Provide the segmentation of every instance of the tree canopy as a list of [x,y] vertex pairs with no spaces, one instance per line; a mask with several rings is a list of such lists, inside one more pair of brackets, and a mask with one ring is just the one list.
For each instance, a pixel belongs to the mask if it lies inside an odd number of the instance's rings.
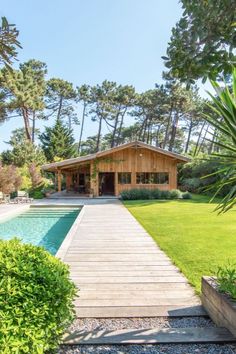
[[60,119],[57,119],[55,123],[52,127],[45,127],[45,131],[39,136],[40,141],[42,145],[42,148],[47,159],[47,160],[51,162],[57,159],[65,159],[73,157],[77,154],[76,150],[73,137],[72,130],[65,126]]
[[230,74],[233,66],[236,62],[235,48],[236,46],[236,21],[235,0],[197,0],[181,0],[183,11],[182,17],[172,30],[172,34],[167,49],[167,55],[163,57],[166,66],[170,71],[171,75],[189,84],[193,84],[197,79],[202,78],[204,82],[208,77],[212,79],[216,79],[223,75],[225,76]]

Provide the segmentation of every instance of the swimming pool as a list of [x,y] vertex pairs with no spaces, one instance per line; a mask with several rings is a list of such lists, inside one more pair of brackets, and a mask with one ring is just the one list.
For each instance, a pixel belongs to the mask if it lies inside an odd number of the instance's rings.
[[0,239],[8,240],[14,237],[21,238],[22,242],[42,246],[48,250],[51,254],[55,255],[69,230],[80,212],[81,208],[55,207],[30,207],[28,210],[9,219],[0,223]]

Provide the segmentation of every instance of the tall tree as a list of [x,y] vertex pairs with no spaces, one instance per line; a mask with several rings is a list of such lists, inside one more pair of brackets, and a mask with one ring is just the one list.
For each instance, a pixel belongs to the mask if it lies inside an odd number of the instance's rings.
[[76,156],[76,148],[74,143],[74,139],[72,134],[72,130],[65,126],[60,119],[57,119],[53,127],[45,127],[45,131],[39,136],[42,146],[45,155],[48,161],[53,161],[57,158],[64,159],[71,158]]
[[202,78],[204,82],[208,77],[215,79],[222,74],[226,75],[231,73],[232,67],[236,62],[235,48],[236,44],[236,36],[235,27],[236,21],[235,0],[197,0],[182,0],[183,16],[172,30],[172,34],[167,49],[167,56],[161,57],[164,59],[166,67],[170,69],[171,75],[190,84],[194,83],[197,79]]
[[74,108],[74,104],[76,100],[76,91],[73,87],[73,84],[67,81],[60,79],[56,78],[52,78],[47,82],[47,86],[45,98],[46,112],[46,117],[48,118],[52,116],[56,119],[67,120],[68,126],[70,130],[73,123],[78,123]]
[[46,64],[35,60],[31,60],[25,63],[19,65],[19,70],[10,70],[3,68],[0,73],[0,85],[4,91],[5,95],[7,96],[7,100],[4,103],[6,111],[7,110],[9,118],[18,116],[22,116],[24,121],[25,133],[28,140],[32,142],[32,131],[31,122],[35,113],[43,110],[44,106],[45,80],[46,68]]
[[6,18],[7,17],[2,17],[1,21],[0,32],[0,64],[9,68],[11,65],[14,59],[16,59],[17,55],[17,49],[21,47],[20,43],[18,40],[19,31],[16,28],[14,24],[9,24],[9,23]]
[[41,148],[36,146],[30,141],[26,137],[25,130],[22,128],[13,131],[8,144],[10,147],[10,149],[3,151],[1,155],[1,159],[3,164],[10,165],[14,165],[18,167],[21,167],[25,165],[33,164],[37,166],[41,166],[46,160],[43,152]]
[[98,128],[96,146],[96,151],[99,151],[101,147],[101,143],[103,123],[107,126],[113,128],[111,121],[114,116],[113,101],[117,86],[115,82],[111,82],[106,80],[102,82],[102,84],[91,87],[90,94],[91,99],[90,100],[91,104],[89,113],[91,114],[92,121],[98,122]]
[[82,139],[84,127],[85,119],[87,115],[87,109],[90,102],[90,86],[84,84],[80,87],[77,87],[77,100],[82,103],[83,107],[81,122],[80,134],[79,138],[78,147],[78,152],[80,153]]

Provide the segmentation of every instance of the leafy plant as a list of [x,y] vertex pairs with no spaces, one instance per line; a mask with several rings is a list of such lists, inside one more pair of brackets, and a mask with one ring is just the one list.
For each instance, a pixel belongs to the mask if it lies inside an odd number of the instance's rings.
[[218,83],[212,81],[212,84],[217,94],[216,98],[210,93],[208,94],[212,97],[213,104],[209,105],[212,111],[217,114],[217,118],[213,115],[207,115],[206,119],[219,133],[218,141],[213,142],[222,150],[218,153],[212,154],[212,160],[217,161],[222,168],[213,174],[208,175],[207,177],[221,173],[223,175],[221,179],[212,186],[212,187],[217,189],[213,198],[220,193],[223,188],[230,186],[230,190],[217,207],[216,210],[220,213],[228,212],[236,203],[236,67],[233,72],[232,89],[232,93],[229,87],[221,88]]
[[217,273],[217,282],[219,291],[224,293],[228,295],[234,300],[236,301],[236,264],[231,264],[229,263],[228,265],[223,267],[219,267]]
[[191,192],[190,194],[187,190],[186,192],[182,193],[182,199],[188,200],[186,199],[192,199],[192,197]]
[[171,190],[170,193],[170,199],[180,199],[182,196],[181,190],[180,192],[178,189],[174,189],[176,190]]
[[73,282],[69,278],[69,271],[68,266],[64,264],[58,259],[51,255],[43,248],[29,244],[23,244],[17,239],[13,239],[9,241],[0,241],[0,348],[1,354],[20,353],[34,353],[41,354],[55,350],[61,341],[62,336],[65,330],[72,321],[74,316],[73,299],[76,294],[76,288]]
[[143,188],[133,188],[135,189],[126,190],[121,192],[121,198],[124,200],[140,200],[161,199],[176,199],[181,198],[182,193],[178,190],[171,190],[173,191],[155,189],[151,190]]

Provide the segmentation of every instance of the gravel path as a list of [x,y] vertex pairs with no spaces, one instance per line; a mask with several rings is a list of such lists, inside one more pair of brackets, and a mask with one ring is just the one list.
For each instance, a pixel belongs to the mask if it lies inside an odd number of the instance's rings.
[[156,317],[150,318],[133,318],[95,319],[86,318],[84,319],[76,319],[70,328],[70,330],[84,330],[89,331],[98,329],[100,330],[104,329],[109,330],[116,330],[130,328],[138,329],[141,328],[168,328],[201,327],[211,327],[215,326],[213,322],[208,318],[202,317],[169,318],[165,317]]
[[59,350],[58,354],[236,354],[236,345],[231,345],[199,344],[187,344],[183,345],[179,344],[166,344],[164,345],[125,345],[96,346],[92,345],[76,346],[64,346]]

